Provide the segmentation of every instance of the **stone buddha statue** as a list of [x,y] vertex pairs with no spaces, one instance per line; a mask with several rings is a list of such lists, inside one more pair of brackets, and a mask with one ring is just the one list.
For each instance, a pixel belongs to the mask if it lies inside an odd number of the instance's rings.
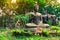
[[35,2],[34,7],[35,16],[34,19],[34,23],[37,24],[41,23],[42,17],[40,12],[39,14],[39,6],[37,2]]

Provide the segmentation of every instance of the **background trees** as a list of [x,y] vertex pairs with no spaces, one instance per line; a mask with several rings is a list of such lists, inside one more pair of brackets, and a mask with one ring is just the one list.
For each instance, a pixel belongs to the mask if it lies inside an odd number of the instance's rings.
[[[0,7],[2,4],[3,7],[6,6],[7,4],[7,7],[10,6],[8,7],[15,10],[19,13],[17,14],[23,14],[27,12],[33,11],[34,2],[37,1],[39,6],[40,7],[39,12],[41,12],[45,9],[43,8],[46,8],[50,14],[51,11],[59,12],[57,11],[60,11],[60,4],[56,1],[58,0],[17,0],[16,3],[11,3],[11,0],[1,0],[0,3]],[[3,5],[4,5],[4,6],[3,6]]]

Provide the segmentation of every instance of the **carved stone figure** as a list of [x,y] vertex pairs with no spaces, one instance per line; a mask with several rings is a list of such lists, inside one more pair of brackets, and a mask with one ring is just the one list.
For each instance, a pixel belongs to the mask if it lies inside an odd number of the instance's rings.
[[42,23],[42,18],[41,13],[36,12],[34,19],[34,23],[38,25],[38,24]]
[[48,19],[48,15],[46,9],[43,14],[45,15],[42,15],[43,23],[47,23]]
[[35,2],[34,7],[34,11],[35,13],[39,11],[39,4],[38,6],[37,2]]
[[56,25],[56,16],[53,12],[51,16],[52,25]]

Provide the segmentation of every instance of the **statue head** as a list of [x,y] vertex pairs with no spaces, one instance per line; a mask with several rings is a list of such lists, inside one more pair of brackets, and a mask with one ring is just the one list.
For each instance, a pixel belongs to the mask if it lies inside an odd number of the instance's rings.
[[37,4],[37,0],[34,5],[34,11],[37,12],[38,12],[39,8],[39,5]]

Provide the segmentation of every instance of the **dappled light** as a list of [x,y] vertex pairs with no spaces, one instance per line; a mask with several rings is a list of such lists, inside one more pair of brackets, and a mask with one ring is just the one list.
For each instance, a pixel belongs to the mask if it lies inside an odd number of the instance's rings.
[[11,0],[11,3],[16,3],[16,0]]
[[60,0],[57,0],[58,3],[60,3]]

